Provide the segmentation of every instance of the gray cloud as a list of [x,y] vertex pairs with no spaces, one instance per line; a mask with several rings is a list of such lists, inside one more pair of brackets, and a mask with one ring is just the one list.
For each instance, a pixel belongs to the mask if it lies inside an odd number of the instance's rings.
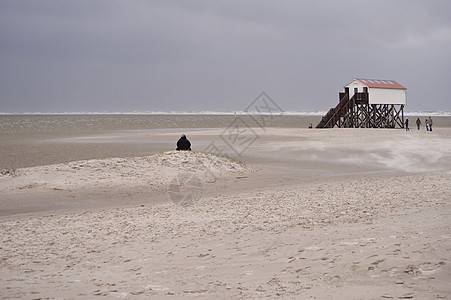
[[362,77],[397,80],[408,87],[408,110],[451,110],[449,98],[451,71],[451,3],[447,1],[287,1],[100,1],[40,1],[4,0],[0,3],[0,111],[7,112],[41,111],[45,112],[80,111],[165,111],[240,110],[264,89],[285,109],[302,111],[325,110],[336,104],[341,85],[356,77]]

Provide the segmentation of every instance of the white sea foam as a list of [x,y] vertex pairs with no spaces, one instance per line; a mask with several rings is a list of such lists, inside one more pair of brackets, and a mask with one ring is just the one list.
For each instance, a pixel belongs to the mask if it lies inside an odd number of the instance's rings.
[[[235,114],[240,115],[257,114],[290,115],[313,116],[324,116],[328,111],[295,111],[291,110],[289,111],[274,112],[269,113],[264,111],[260,112],[230,111],[133,111],[99,112],[82,111],[74,112],[0,112],[0,115],[233,115]],[[406,111],[404,116],[451,116],[451,111]]]
[[405,116],[451,116],[451,112],[449,111],[406,111],[405,114]]
[[92,112],[83,111],[79,112],[14,112],[0,112],[0,115],[235,115],[233,114],[242,115],[247,115],[254,114],[258,115],[260,114],[267,115],[271,114],[276,115],[323,115],[327,112],[319,111],[315,112],[285,111],[258,112],[252,111],[253,112],[245,111],[148,111],[110,112]]
[[[237,114],[237,115],[260,114],[271,114],[266,112],[225,111],[134,111],[98,112],[80,111],[78,112],[0,112],[0,115],[232,115]],[[406,111],[404,116],[451,116],[451,111]],[[275,115],[289,115],[312,116],[322,116],[326,114],[326,111],[284,111],[280,112],[270,112]]]

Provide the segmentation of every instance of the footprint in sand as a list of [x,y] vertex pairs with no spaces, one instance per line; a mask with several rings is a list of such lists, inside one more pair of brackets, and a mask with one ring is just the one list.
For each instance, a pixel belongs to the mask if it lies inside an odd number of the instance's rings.
[[420,264],[418,267],[419,271],[424,275],[430,275],[435,274],[438,270],[440,268],[446,264],[444,262],[440,262],[436,264],[435,264],[428,262],[427,262]]
[[417,266],[415,264],[411,264],[407,266],[404,270],[404,272],[415,278],[416,277],[425,276],[429,276],[435,274],[438,270],[440,268],[445,265],[445,262],[433,263],[429,262],[425,262],[423,263],[422,263]]

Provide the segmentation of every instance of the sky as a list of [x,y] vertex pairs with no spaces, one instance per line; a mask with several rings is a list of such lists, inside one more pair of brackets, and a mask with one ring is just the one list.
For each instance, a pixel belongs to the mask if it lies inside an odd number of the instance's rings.
[[451,0],[381,0],[377,1],[355,0],[329,1],[271,0],[148,0],[0,0],[0,112],[69,112],[242,111],[263,91],[285,111],[326,111],[338,103],[338,94],[344,85],[354,78],[382,79],[395,80],[407,87],[407,111],[451,111]]

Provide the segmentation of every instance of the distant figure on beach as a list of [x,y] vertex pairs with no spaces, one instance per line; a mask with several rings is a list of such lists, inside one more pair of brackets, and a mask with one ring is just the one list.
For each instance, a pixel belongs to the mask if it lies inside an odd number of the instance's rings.
[[429,126],[428,119],[425,119],[425,122],[426,130],[429,131]]
[[420,118],[417,118],[416,122],[417,128],[417,130],[420,130],[421,123]]
[[405,123],[406,131],[410,131],[409,126],[409,120],[410,119],[406,118]]
[[432,127],[433,123],[431,116],[429,116],[428,121],[429,127],[429,131],[432,131]]
[[183,150],[184,151],[191,151],[191,144],[189,140],[188,140],[184,134],[183,134],[179,140],[178,139],[177,146],[177,151]]

